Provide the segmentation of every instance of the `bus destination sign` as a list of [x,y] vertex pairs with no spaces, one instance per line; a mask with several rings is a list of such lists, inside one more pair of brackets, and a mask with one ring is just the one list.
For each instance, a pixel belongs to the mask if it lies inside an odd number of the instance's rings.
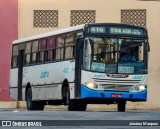
[[89,32],[92,33],[106,33],[105,27],[99,26],[92,26],[89,28]]
[[110,27],[109,32],[112,34],[119,34],[132,35],[143,36],[144,34],[143,35],[143,30],[142,29],[130,28],[126,28],[114,27]]

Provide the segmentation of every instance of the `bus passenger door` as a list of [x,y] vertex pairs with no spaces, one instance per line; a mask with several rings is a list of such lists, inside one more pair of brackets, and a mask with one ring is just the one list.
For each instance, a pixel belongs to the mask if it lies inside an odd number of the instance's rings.
[[83,47],[84,41],[81,37],[80,39],[77,39],[76,48],[75,63],[75,98],[78,98],[76,99],[80,98],[81,92],[81,72],[82,66],[83,52]]
[[20,50],[18,56],[18,100],[22,100],[22,86],[23,72],[24,58],[24,50]]

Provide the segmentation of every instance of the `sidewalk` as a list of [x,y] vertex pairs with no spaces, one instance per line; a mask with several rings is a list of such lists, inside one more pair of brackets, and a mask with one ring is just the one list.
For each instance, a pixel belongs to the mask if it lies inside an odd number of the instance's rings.
[[[134,102],[136,103],[131,102],[127,102],[126,109],[127,110],[160,110],[160,107],[152,107],[151,105],[147,105],[147,103],[144,103],[140,102],[142,103]],[[26,102],[24,101],[10,101],[4,102],[6,101],[1,101],[0,104],[0,109],[14,109],[18,108],[22,109],[26,109]],[[88,104],[87,106],[87,110],[99,110],[97,111],[106,110],[117,110],[117,104],[112,105],[102,104]],[[62,105],[54,106],[50,105],[46,105],[45,108],[46,109],[50,110],[48,109],[63,110],[67,110],[67,106]]]
[[15,101],[10,101],[4,102],[6,101],[0,101],[0,109],[12,109],[17,108],[17,102]]
[[[0,109],[14,109],[18,108],[22,109],[26,109],[26,102],[24,101],[10,101],[8,102],[0,102]],[[116,105],[108,105],[100,104],[102,105],[96,104],[97,105],[91,104],[93,105],[89,104],[87,106],[88,111],[89,110],[94,110],[92,109],[97,110],[105,110],[109,109],[113,110],[115,109],[116,111]],[[53,106],[55,105],[46,105],[45,108],[47,110],[51,109],[58,110],[67,110],[67,106],[61,105],[56,106],[58,105]]]
[[[22,109],[26,109],[26,102],[24,101],[17,101],[19,102],[15,101],[11,101],[7,102],[0,102],[0,109],[15,109],[19,108]],[[102,105],[96,104],[98,105],[91,104],[93,105],[89,104],[87,106],[87,110],[99,110],[97,111],[102,110],[116,110],[117,106],[116,108],[117,105],[108,105],[100,104]],[[52,109],[57,110],[67,110],[67,106],[62,105],[54,106],[50,105],[46,105],[45,108],[45,110],[54,110]]]

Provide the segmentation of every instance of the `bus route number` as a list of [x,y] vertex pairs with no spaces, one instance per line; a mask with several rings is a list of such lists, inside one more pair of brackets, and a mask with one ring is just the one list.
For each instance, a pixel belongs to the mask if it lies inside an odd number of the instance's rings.
[[93,33],[105,33],[105,27],[90,27],[90,32]]

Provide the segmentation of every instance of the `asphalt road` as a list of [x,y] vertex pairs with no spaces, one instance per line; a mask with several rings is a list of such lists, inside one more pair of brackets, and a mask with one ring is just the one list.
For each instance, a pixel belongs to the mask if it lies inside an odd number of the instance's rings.
[[[0,127],[1,128],[5,128],[3,129],[10,128],[8,129],[15,128],[13,129],[22,128],[22,125],[24,129],[29,128],[36,129],[38,128],[49,129],[53,128],[58,129],[56,128],[63,129],[104,129],[108,128],[110,129],[114,128],[114,129],[118,128],[122,129],[126,128],[137,129],[135,128],[145,129],[143,128],[148,129],[152,128],[156,129],[160,128],[160,111],[156,110],[148,110],[144,111],[140,110],[127,110],[126,112],[108,111],[92,111],[92,110],[84,112],[70,111],[64,111],[66,110],[60,111],[56,110],[34,111],[28,111],[20,109],[15,109],[13,110],[0,110],[0,121],[1,121],[0,125],[4,124],[2,125],[6,127]],[[11,123],[11,125],[16,127],[10,127],[6,126],[6,121]],[[137,124],[137,126],[133,126],[133,125],[128,126],[128,124]],[[151,126],[150,123],[155,125],[157,126]],[[38,127],[33,127],[31,126],[35,126],[38,125]],[[143,126],[147,124],[149,124],[147,126]],[[110,126],[105,126],[107,125],[112,125]]]

